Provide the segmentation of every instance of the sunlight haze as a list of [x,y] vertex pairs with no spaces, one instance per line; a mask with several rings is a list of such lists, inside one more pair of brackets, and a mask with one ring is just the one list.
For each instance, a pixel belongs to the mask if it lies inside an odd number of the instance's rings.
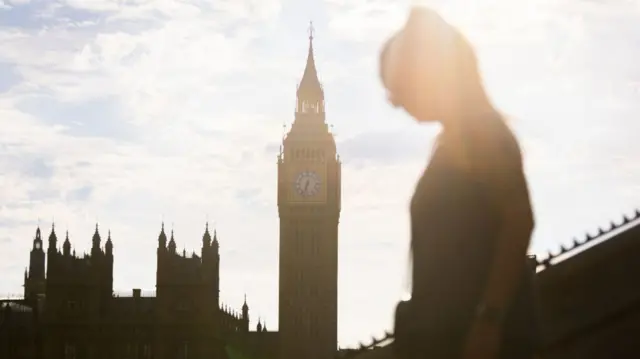
[[[110,229],[115,249],[114,289],[128,293],[133,288],[154,290],[157,240],[162,224],[174,230],[179,252],[199,252],[206,222],[217,230],[221,259],[221,301],[239,310],[246,293],[253,329],[260,317],[272,331],[277,329],[278,261],[278,215],[276,203],[276,160],[285,125],[293,123],[296,88],[305,66],[308,44],[307,24],[313,20],[315,60],[326,97],[327,122],[333,126],[342,167],[342,208],[339,231],[339,345],[352,346],[392,327],[393,310],[406,284],[409,233],[408,199],[427,159],[436,128],[416,125],[405,113],[389,106],[378,78],[377,59],[381,44],[405,20],[411,2],[382,0],[235,0],[224,1],[0,0],[0,249],[0,296],[22,293],[23,275],[38,222],[47,238],[54,220],[59,239],[66,230],[77,253],[89,250],[96,221],[104,238]],[[640,207],[640,48],[640,1],[515,0],[426,1],[464,31],[477,49],[485,82],[493,101],[505,113],[522,144],[537,224],[530,252],[543,254],[614,221]]]

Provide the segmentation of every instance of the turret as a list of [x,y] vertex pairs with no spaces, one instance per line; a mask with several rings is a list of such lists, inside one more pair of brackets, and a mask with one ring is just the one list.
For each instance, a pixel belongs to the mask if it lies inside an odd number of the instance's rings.
[[110,229],[108,233],[108,238],[106,243],[105,246],[105,254],[109,257],[113,257],[113,244],[111,238]]
[[52,224],[52,229],[48,239],[48,251],[49,253],[53,253],[57,252],[57,237],[55,233],[55,226],[56,225]]
[[170,253],[176,254],[176,245],[174,237],[174,232],[172,228],[171,232],[171,236],[168,247]]
[[212,245],[213,251],[218,257],[219,259],[219,242],[217,236],[217,231],[218,230],[214,229],[214,233]]
[[202,256],[204,259],[206,250],[211,246],[211,236],[209,232],[208,225],[208,221],[205,226],[205,233],[203,234],[202,243]]
[[91,252],[92,256],[99,255],[102,251],[100,245],[101,247],[101,240],[99,232],[98,224],[96,223],[95,231],[92,238],[92,247]]
[[113,291],[113,263],[114,259],[113,254],[113,242],[111,236],[111,232],[109,229],[107,240],[105,244],[105,254],[104,261],[105,265],[103,275],[103,282],[100,289],[101,291],[101,312],[103,316],[106,311],[109,299],[112,297]]
[[218,230],[214,229],[214,233],[211,251],[213,256],[212,260],[213,262],[214,284],[214,289],[216,301],[217,304],[219,302],[220,292],[220,261],[219,248],[219,244],[217,236],[217,231]]
[[45,279],[45,254],[43,248],[43,242],[41,237],[41,233],[39,227],[38,227],[36,231],[35,237],[33,240],[32,248],[30,256],[29,273],[29,277],[32,278]]
[[164,222],[162,222],[161,232],[160,233],[158,239],[158,247],[159,251],[161,248],[162,250],[166,249],[167,238],[164,229]]
[[243,325],[243,330],[247,332],[249,331],[249,309],[246,298],[246,294],[245,293],[244,302],[244,303],[242,307],[242,314],[241,318]]
[[66,256],[70,256],[71,254],[71,246],[69,238],[68,232],[67,230],[65,240],[63,244],[63,255]]
[[45,291],[45,255],[40,230],[38,226],[33,242],[32,249],[30,254],[29,271],[25,271],[24,286],[24,296],[27,301],[37,300],[38,297],[44,295]]

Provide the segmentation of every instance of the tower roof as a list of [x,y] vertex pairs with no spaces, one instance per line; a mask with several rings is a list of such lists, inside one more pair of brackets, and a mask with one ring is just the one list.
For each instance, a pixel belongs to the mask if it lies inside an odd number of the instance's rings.
[[164,228],[164,220],[161,225],[161,231],[159,235],[158,240],[161,242],[165,242],[166,240],[166,236]]
[[101,237],[100,239],[99,228],[98,223],[96,223],[95,230],[92,238],[93,238],[94,241],[100,241]]
[[50,231],[49,240],[50,242],[54,242],[58,239],[57,238],[55,231],[55,226],[56,225],[52,224],[51,233]]
[[314,29],[312,24],[310,21],[309,32],[309,46],[307,59],[305,69],[297,91],[298,97],[311,98],[323,98],[323,91],[318,76],[314,58],[313,41]]
[[211,241],[211,237],[208,226],[208,222],[206,222],[205,228],[205,232],[203,235],[203,243],[206,243],[204,244],[209,245]]

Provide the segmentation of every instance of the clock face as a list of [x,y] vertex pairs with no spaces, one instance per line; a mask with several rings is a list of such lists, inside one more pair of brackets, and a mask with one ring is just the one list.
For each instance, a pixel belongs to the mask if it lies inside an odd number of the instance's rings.
[[41,249],[41,244],[40,242],[36,242],[35,245],[35,249]]
[[308,197],[316,195],[319,191],[321,187],[321,183],[320,178],[315,172],[309,171],[304,171],[299,174],[295,182],[295,186],[296,190],[299,195],[304,197]]

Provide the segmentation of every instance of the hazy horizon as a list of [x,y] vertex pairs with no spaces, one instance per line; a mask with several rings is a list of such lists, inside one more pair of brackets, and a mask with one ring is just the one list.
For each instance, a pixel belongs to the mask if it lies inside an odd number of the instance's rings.
[[[409,3],[367,0],[153,1],[4,0],[0,5],[0,163],[0,264],[3,275],[0,293],[22,293],[23,276],[38,221],[47,238],[54,219],[59,239],[67,229],[76,252],[88,251],[97,221],[104,239],[110,229],[115,253],[114,289],[154,289],[157,239],[163,220],[167,230],[174,229],[178,250],[199,251],[206,220],[217,232],[221,247],[221,301],[240,310],[246,292],[253,329],[261,317],[271,331],[277,329],[278,213],[276,203],[276,158],[283,133],[282,125],[292,123],[296,88],[306,62],[309,20],[315,26],[315,60],[326,97],[327,122],[333,126],[343,169],[339,272],[339,345],[348,347],[391,328],[394,307],[403,290],[407,267],[408,199],[427,158],[436,128],[419,125],[387,103],[376,70],[379,46],[405,18]],[[430,2],[468,35],[478,52],[486,85],[495,104],[506,114],[522,145],[537,223],[531,251],[538,255],[607,225],[640,207],[640,73],[637,68],[640,2],[486,0],[468,4],[462,1]]]

